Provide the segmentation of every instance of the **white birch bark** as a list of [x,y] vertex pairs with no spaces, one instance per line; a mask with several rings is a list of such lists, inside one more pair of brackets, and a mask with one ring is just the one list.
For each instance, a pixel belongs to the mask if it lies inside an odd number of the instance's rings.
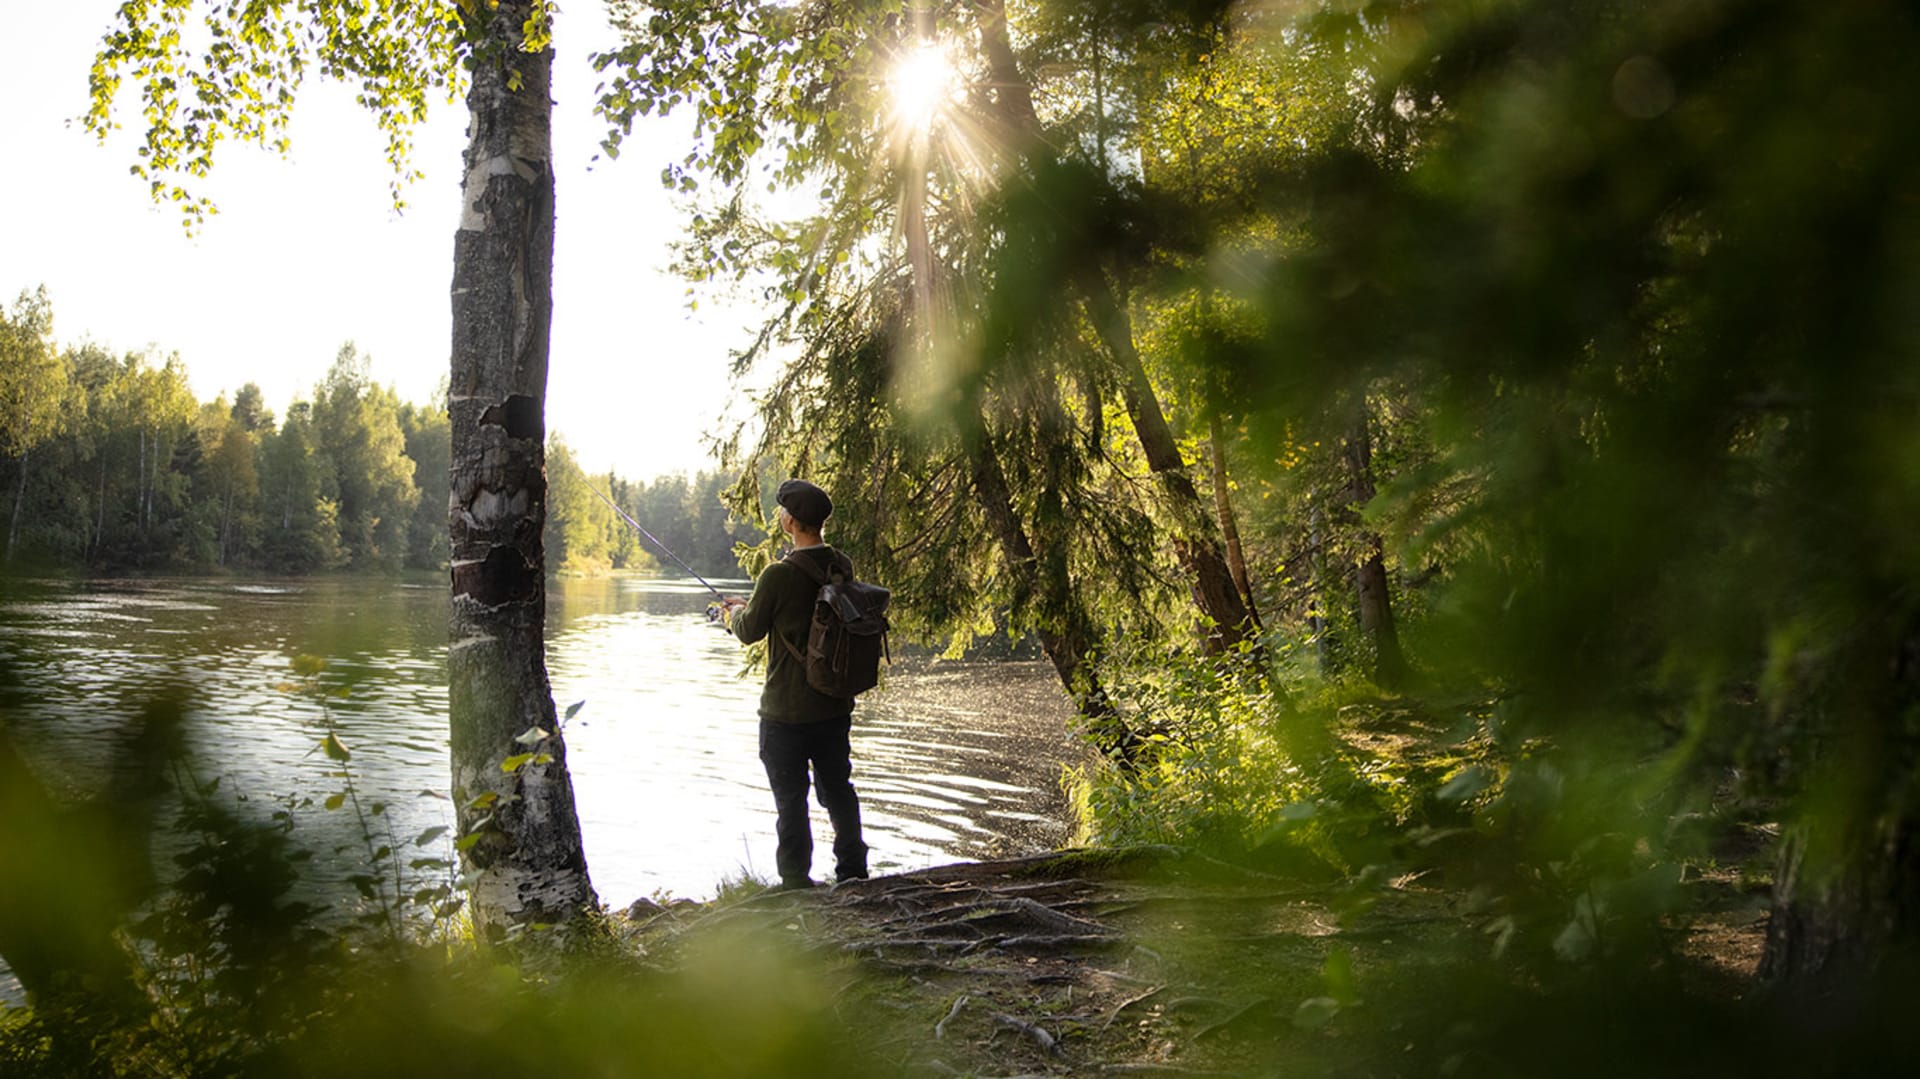
[[[453,790],[461,836],[476,837],[462,852],[476,925],[489,935],[512,925],[561,922],[598,904],[588,876],[569,773],[544,661],[544,399],[548,362],[554,205],[550,128],[550,51],[527,53],[518,48],[530,4],[509,0],[471,17],[488,20],[487,40],[474,65],[462,216],[455,240],[450,408],[452,434],[451,501],[450,724]],[[502,762],[530,751],[537,761],[509,773]],[[535,729],[549,734],[535,745],[516,742],[516,737]]]

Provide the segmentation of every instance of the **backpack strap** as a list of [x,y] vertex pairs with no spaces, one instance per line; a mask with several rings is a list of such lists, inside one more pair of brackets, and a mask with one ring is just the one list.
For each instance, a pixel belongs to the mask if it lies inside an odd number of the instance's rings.
[[817,586],[824,586],[830,582],[829,572],[818,567],[812,558],[796,557],[799,552],[791,552],[781,560],[799,569],[815,582]]
[[[795,557],[799,552],[790,552],[781,561],[799,569],[815,582],[817,587],[823,587],[830,582],[828,571],[820,569],[811,558]],[[791,655],[804,668],[806,664],[805,654],[778,632],[773,630],[770,635],[778,639]]]
[[785,556],[781,561],[798,567],[819,585],[823,587],[833,581],[834,577],[843,575],[837,573],[833,562],[829,560],[829,567],[824,569],[817,565],[814,559],[806,557],[795,557],[800,552],[794,551]]
[[790,642],[781,633],[774,632],[770,635],[778,639],[795,660],[805,667],[806,661],[805,656]]

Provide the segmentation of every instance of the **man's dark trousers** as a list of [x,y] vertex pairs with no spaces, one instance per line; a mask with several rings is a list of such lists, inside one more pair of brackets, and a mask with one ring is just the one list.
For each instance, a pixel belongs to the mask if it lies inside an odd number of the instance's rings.
[[818,802],[827,810],[835,832],[836,880],[867,877],[867,847],[862,838],[858,798],[850,781],[850,716],[811,723],[784,723],[762,719],[760,726],[760,753],[776,803],[777,867],[783,884],[800,885],[810,878],[813,846],[807,802],[810,763],[813,786]]

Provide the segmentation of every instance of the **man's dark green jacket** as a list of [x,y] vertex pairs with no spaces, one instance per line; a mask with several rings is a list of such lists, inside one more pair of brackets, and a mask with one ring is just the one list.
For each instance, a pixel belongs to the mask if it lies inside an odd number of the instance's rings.
[[[781,560],[768,566],[760,575],[746,607],[732,617],[731,629],[742,642],[750,644],[774,634],[804,655],[818,588],[816,580],[800,567]],[[852,713],[854,700],[821,694],[807,684],[804,663],[777,640],[768,640],[767,675],[758,713],[762,719],[786,723],[809,723],[845,717]],[[795,550],[788,559],[809,559],[821,570],[836,568],[848,580],[853,580],[852,560],[828,545]]]

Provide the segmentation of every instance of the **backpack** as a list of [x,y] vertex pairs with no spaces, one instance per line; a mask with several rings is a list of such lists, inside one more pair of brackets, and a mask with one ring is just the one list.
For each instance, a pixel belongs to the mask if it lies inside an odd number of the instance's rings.
[[819,568],[811,558],[788,558],[784,560],[802,570],[820,585],[810,626],[805,654],[776,632],[785,648],[804,666],[808,685],[824,695],[849,699],[878,684],[880,658],[891,659],[886,640],[889,624],[885,614],[890,600],[890,589],[848,579],[838,572]]

